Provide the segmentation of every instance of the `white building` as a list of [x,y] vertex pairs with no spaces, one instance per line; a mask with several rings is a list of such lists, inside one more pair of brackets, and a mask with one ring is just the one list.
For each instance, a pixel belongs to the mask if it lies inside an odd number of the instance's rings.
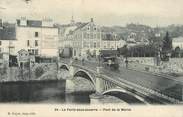
[[25,18],[20,18],[22,19],[18,19],[16,24],[3,23],[3,28],[0,28],[0,57],[1,61],[7,60],[8,61],[9,59],[9,55],[17,56],[19,51],[23,49],[24,49],[29,52],[30,55],[44,56],[47,57],[57,57],[58,55],[58,28],[54,27],[52,20],[48,20],[46,19],[42,21],[40,20],[28,20]]
[[65,27],[63,35],[59,35],[61,36],[60,39],[61,40],[59,44],[64,48],[67,47],[71,47],[73,51],[72,57],[73,55],[74,59],[76,57],[78,58],[83,57],[87,57],[87,54],[90,53],[93,55],[95,55],[99,54],[99,50],[102,48],[100,47],[101,41],[101,34],[100,27],[94,23],[93,19],[90,20],[92,21],[85,23],[77,23],[70,25],[67,26],[69,27]]
[[183,49],[183,37],[176,37],[178,38],[173,38],[172,41],[172,46],[174,50],[176,47],[180,47],[178,48]]
[[75,29],[79,27],[75,24],[71,24],[71,25],[60,26],[59,29],[59,49],[62,51],[63,48],[68,47],[72,47],[73,45],[72,46],[73,42],[72,44],[73,39],[73,35],[72,34]]
[[118,36],[116,35],[118,34],[110,33],[102,33],[101,48],[101,50],[117,50],[119,48],[123,47],[126,43],[127,42],[123,40]]
[[17,52],[22,49],[23,49],[27,50],[30,54],[35,55],[46,56],[50,57],[57,56],[58,54],[58,28],[54,27],[53,24],[52,20],[42,20],[44,21],[38,20],[28,20],[24,18],[24,19],[17,20],[16,33],[16,37],[17,41],[16,42],[15,52]]
[[112,34],[112,39],[111,36],[109,40],[108,36],[109,35],[101,31],[101,28],[98,24],[97,26],[91,17],[91,21],[86,23],[81,23],[77,24],[77,23],[65,26],[61,28],[60,35],[59,34],[60,38],[59,44],[61,49],[70,47],[73,51],[72,56],[78,58],[84,58],[88,56],[88,54],[95,56],[99,55],[100,52],[98,51],[103,50],[117,50],[117,48],[123,47],[125,43],[126,42],[120,39],[119,38],[119,37],[114,34]]

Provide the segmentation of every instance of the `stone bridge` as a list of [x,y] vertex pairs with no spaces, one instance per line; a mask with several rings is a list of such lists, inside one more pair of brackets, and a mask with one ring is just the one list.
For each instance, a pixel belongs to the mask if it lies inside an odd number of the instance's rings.
[[94,85],[96,93],[91,95],[90,94],[91,102],[95,103],[96,101],[99,102],[101,101],[98,101],[104,97],[102,96],[106,94],[110,95],[115,96],[122,99],[123,101],[123,97],[127,96],[129,99],[134,100],[141,103],[148,104],[154,103],[159,104],[177,104],[182,103],[182,101],[164,94],[153,89],[140,85],[137,83],[131,82],[127,79],[121,78],[126,76],[109,70],[107,70],[99,66],[98,65],[97,63],[87,62],[82,63],[81,61],[77,60],[78,61],[72,60],[61,60],[59,63],[59,68],[61,69],[65,69],[69,71],[69,78],[78,78],[75,76],[80,76],[80,77],[88,79]]

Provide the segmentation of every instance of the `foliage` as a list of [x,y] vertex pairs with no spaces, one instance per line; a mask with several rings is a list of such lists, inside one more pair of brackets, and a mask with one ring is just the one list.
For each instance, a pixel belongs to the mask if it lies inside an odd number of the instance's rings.
[[7,74],[7,65],[5,64],[4,63],[2,68],[0,68],[0,74],[2,75]]
[[156,51],[155,47],[154,47],[150,45],[139,45],[131,47],[128,49],[127,46],[125,46],[121,48],[118,49],[118,50],[120,54],[125,56],[126,58],[126,56],[133,57],[154,57],[156,53]]
[[36,78],[40,78],[38,77],[42,76],[43,72],[44,74],[44,69],[40,66],[35,69],[35,74]]
[[120,55],[124,55],[126,58],[128,55],[128,50],[127,45],[125,45],[122,47],[117,49],[117,50]]
[[171,55],[172,45],[172,41],[170,37],[168,31],[163,39],[162,49],[161,56],[161,60],[164,61],[168,61],[169,59],[170,53]]
[[169,38],[169,33],[167,32],[163,40],[162,51],[170,51],[172,48],[172,41],[170,37]]

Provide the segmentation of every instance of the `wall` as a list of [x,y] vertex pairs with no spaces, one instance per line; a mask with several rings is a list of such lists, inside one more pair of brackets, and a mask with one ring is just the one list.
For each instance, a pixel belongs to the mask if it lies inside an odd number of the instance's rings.
[[0,44],[1,42],[0,47],[0,53],[9,53],[9,41],[7,40],[0,40]]
[[[17,37],[16,37],[17,39],[15,51],[17,52],[22,49],[22,48],[26,50],[31,49],[38,49],[38,53],[42,56],[57,56],[58,54],[58,30],[57,28],[53,28],[45,27],[44,28],[38,27],[19,27],[19,25],[16,29]],[[27,40],[30,40],[30,46],[27,46]],[[38,42],[38,46],[35,46],[35,40],[39,41]],[[38,37],[35,37],[35,32],[38,32]]]
[[152,72],[158,72],[171,73],[169,72],[179,73],[183,72],[183,59],[181,58],[169,58],[171,59],[167,62],[162,62],[161,60],[160,66],[155,66],[154,62],[153,64],[154,58],[150,57],[130,57],[132,58],[128,58],[129,62],[129,67],[133,68],[134,69],[141,70],[145,71],[144,70]]
[[41,50],[41,55],[50,56],[58,56],[58,29],[56,28],[43,28],[42,31],[42,39],[41,43],[42,41]]
[[128,59],[129,61],[133,61],[133,62],[142,64],[151,65],[155,65],[155,58],[153,57],[129,57]]

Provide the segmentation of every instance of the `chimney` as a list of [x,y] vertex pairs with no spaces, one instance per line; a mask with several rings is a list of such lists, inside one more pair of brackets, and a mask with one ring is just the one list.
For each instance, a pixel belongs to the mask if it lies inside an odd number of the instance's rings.
[[1,18],[0,20],[0,27],[2,30],[3,27],[3,23]]
[[93,18],[91,18],[91,22],[93,22]]

